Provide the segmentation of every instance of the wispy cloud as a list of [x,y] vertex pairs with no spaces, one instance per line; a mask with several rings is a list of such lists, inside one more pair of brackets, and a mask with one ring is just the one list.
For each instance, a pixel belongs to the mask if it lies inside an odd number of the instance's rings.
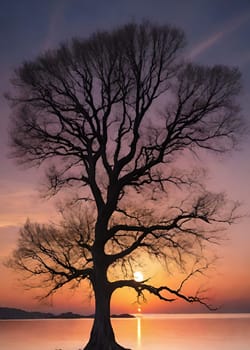
[[60,6],[54,7],[54,12],[53,10],[49,19],[47,36],[42,44],[42,48],[41,46],[42,51],[47,51],[45,50],[49,49],[54,46],[58,33],[62,27],[65,13],[67,8],[68,3],[64,0],[62,0],[59,5]]
[[1,202],[0,211],[0,229],[7,226],[22,226],[28,217],[32,220],[40,222],[45,222],[52,218],[56,218],[56,212],[54,206],[54,202],[47,202],[39,197],[38,193],[33,189],[29,187],[24,185],[19,189],[19,183],[11,185],[11,182],[4,181],[0,181],[0,204]]
[[223,27],[223,28],[218,31],[217,32],[212,34],[204,40],[199,43],[191,49],[191,50],[188,54],[188,58],[190,59],[194,59],[205,52],[216,44],[220,42],[224,37],[235,31],[250,19],[250,12],[248,12],[244,14],[237,17],[232,20],[227,22]]

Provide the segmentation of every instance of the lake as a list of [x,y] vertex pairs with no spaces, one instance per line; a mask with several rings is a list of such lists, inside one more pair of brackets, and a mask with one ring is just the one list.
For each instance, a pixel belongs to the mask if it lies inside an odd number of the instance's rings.
[[[196,349],[207,350],[250,350],[250,314],[188,314],[184,315],[176,314],[174,315],[139,315],[133,319],[113,319],[112,322],[118,342],[124,346],[136,350],[192,350]],[[88,340],[89,334],[93,320],[89,319],[48,319],[44,320],[0,320],[0,350],[7,350],[77,350],[82,349]]]

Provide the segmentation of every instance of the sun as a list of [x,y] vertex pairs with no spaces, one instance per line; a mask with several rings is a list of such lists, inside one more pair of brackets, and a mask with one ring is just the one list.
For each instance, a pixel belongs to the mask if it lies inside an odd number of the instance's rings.
[[143,273],[141,271],[138,271],[134,272],[134,280],[137,282],[142,282],[144,279]]

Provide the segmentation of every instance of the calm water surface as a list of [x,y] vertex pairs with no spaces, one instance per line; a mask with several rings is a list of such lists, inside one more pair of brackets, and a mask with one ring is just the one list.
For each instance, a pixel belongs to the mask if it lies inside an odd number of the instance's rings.
[[[138,316],[134,319],[115,319],[112,321],[118,342],[125,346],[135,350],[192,350],[196,349],[203,350],[250,350],[250,314],[222,314],[218,315],[204,314],[194,315],[144,315]],[[0,350],[54,350],[58,349],[69,350],[81,350],[87,341],[93,320],[89,319],[74,319],[72,320],[14,320],[0,321]]]

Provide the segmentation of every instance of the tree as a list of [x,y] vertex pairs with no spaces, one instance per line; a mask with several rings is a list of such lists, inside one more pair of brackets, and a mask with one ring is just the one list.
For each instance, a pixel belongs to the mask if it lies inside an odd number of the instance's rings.
[[[14,73],[13,84],[17,92],[10,97],[13,111],[11,133],[13,156],[23,163],[33,166],[47,165],[47,192],[51,197],[66,188],[75,188],[79,196],[74,200],[87,204],[91,211],[83,205],[77,215],[66,216],[60,225],[43,225],[27,222],[21,230],[18,246],[12,257],[11,264],[40,279],[50,294],[71,281],[78,283],[85,279],[89,280],[95,296],[95,318],[89,342],[84,349],[124,349],[116,343],[110,320],[110,302],[113,292],[118,288],[128,287],[135,290],[140,299],[148,292],[163,300],[171,302],[177,298],[210,306],[202,294],[198,292],[192,295],[186,294],[184,286],[192,277],[208,268],[209,262],[205,247],[220,240],[222,225],[233,222],[235,215],[235,206],[227,206],[225,197],[221,194],[208,193],[200,182],[196,171],[177,170],[178,160],[183,152],[204,150],[215,152],[225,152],[233,148],[241,129],[242,121],[235,100],[240,91],[240,74],[237,69],[221,66],[205,67],[185,61],[182,50],[185,45],[184,34],[178,29],[165,25],[155,25],[149,22],[140,24],[130,23],[110,32],[98,32],[86,39],[74,39],[55,50],[47,51],[32,61],[23,63]],[[140,282],[133,279],[134,263],[145,254],[180,268],[187,273],[178,286],[172,287],[167,284],[156,286],[150,285],[150,278]],[[112,277],[112,269],[121,270],[120,276]]]

